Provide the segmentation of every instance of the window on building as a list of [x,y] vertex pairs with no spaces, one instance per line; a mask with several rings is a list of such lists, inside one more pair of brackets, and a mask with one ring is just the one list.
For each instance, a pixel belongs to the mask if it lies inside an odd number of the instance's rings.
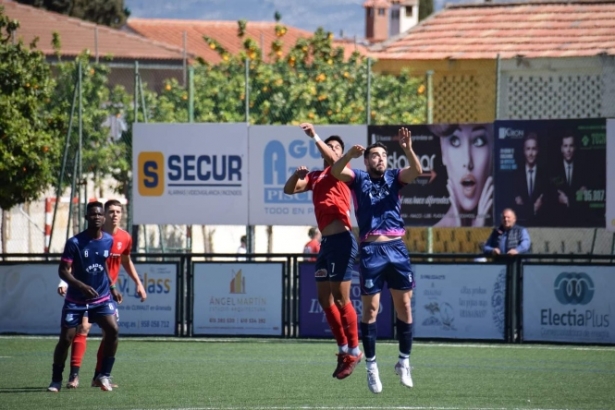
[[412,17],[413,13],[413,7],[411,6],[406,6],[405,9],[405,13],[406,17]]
[[399,19],[400,17],[400,11],[398,10],[392,10],[391,17],[393,19]]
[[374,15],[374,9],[372,7],[367,7],[369,8],[366,8],[368,18],[369,17],[373,17]]
[[383,16],[386,14],[386,9],[384,8],[379,8],[378,11],[378,15]]

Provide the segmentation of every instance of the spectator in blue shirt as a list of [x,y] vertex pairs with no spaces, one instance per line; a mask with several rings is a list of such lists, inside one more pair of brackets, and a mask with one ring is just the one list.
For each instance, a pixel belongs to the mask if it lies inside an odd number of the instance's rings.
[[483,249],[484,253],[488,255],[514,255],[528,253],[531,246],[531,242],[529,234],[526,228],[516,225],[516,213],[511,209],[507,208],[502,213],[502,223],[498,228],[494,228]]

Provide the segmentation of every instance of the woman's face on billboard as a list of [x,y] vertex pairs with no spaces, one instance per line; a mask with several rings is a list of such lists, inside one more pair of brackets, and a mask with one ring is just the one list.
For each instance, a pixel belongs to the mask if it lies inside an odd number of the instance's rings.
[[491,156],[493,141],[493,137],[483,125],[470,124],[468,125],[458,125],[450,135],[442,136],[440,140],[441,144],[442,160],[447,169],[448,177],[451,183],[454,195],[460,212],[470,212],[477,208],[482,193],[487,179],[491,173]]

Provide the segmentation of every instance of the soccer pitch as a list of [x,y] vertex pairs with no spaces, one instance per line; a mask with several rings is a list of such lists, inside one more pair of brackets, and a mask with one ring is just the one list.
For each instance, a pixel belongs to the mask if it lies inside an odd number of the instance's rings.
[[[0,340],[0,409],[227,409],[440,409],[615,409],[615,347],[598,347],[534,345],[414,343],[411,359],[415,388],[402,387],[393,369],[397,356],[397,343],[378,342],[377,353],[383,392],[377,396],[368,391],[364,363],[359,364],[351,377],[341,381],[330,377],[336,365],[336,347],[332,341],[249,339],[183,339],[121,338],[113,374],[114,380],[120,387],[109,393],[90,386],[99,339],[91,337],[81,371],[81,386],[75,390],[62,389],[58,394],[45,392],[51,377],[52,354],[57,338],[4,336]],[[68,359],[64,384],[68,376]]]

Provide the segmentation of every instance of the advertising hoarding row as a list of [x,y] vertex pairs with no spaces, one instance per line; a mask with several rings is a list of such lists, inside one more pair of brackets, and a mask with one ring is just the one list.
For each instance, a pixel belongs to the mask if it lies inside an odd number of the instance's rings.
[[[615,186],[607,190],[607,175],[614,175],[615,161],[607,162],[607,140],[611,140],[609,151],[615,152],[615,121],[602,119],[575,119],[571,120],[516,120],[471,124],[410,125],[414,150],[419,157],[423,171],[417,180],[402,190],[402,215],[407,226],[461,227],[480,227],[497,225],[502,209],[510,207],[516,211],[519,223],[528,227],[608,227],[615,230]],[[312,169],[323,169],[323,160],[314,143],[296,126],[248,126],[242,124],[135,124],[133,142],[133,166],[135,181],[133,185],[134,217],[135,224],[314,225],[314,219],[311,192],[294,195],[283,194],[284,183],[299,165]],[[400,126],[329,125],[316,127],[323,139],[331,135],[341,135],[347,149],[355,144],[383,143],[389,151],[388,167],[398,168],[409,164],[395,137]],[[362,157],[351,161],[352,168],[365,169]],[[615,185],[614,177],[608,183]]]

